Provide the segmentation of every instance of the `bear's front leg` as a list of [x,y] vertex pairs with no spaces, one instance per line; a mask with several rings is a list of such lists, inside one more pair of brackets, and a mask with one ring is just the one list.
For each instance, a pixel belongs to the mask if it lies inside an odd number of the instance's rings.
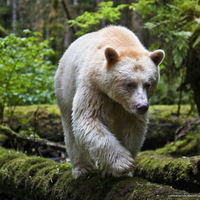
[[74,135],[77,143],[80,149],[91,157],[92,159],[101,163],[104,169],[103,176],[112,175],[116,177],[125,176],[131,176],[133,171],[135,167],[135,162],[131,155],[131,154],[128,150],[124,148],[116,138],[108,129],[102,122],[102,116],[99,116],[99,114],[105,111],[101,110],[103,106],[98,106],[98,99],[93,106],[92,99],[89,104],[79,104],[78,99],[74,98],[72,118],[72,122]]

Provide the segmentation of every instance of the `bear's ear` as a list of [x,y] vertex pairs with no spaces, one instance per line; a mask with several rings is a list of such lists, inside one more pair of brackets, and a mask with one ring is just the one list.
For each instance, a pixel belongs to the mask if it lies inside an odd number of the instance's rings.
[[157,66],[160,64],[161,64],[161,63],[163,60],[165,56],[165,54],[163,50],[157,50],[153,51],[151,54],[150,52],[150,57]]
[[106,60],[107,60],[107,66],[108,66],[112,65],[116,63],[119,57],[119,55],[117,51],[113,48],[111,47],[107,47],[104,52]]

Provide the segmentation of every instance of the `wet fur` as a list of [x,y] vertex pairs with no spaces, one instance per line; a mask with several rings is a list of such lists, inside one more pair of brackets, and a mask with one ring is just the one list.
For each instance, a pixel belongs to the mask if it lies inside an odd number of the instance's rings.
[[[75,179],[91,170],[96,168],[95,161],[102,164],[104,169],[103,176],[112,175],[116,177],[123,176],[131,176],[135,166],[135,159],[142,145],[144,139],[148,121],[147,114],[137,115],[137,108],[138,103],[145,102],[149,103],[150,99],[156,88],[159,78],[159,68],[158,66],[164,57],[164,52],[161,50],[152,53],[146,50],[135,35],[129,30],[120,26],[109,26],[97,32],[90,33],[83,36],[72,43],[61,59],[55,77],[55,89],[58,105],[60,108],[65,137],[65,142],[72,166],[72,174]],[[145,85],[149,80],[152,83],[151,88],[145,89]],[[132,81],[135,88],[127,88],[126,84]]]

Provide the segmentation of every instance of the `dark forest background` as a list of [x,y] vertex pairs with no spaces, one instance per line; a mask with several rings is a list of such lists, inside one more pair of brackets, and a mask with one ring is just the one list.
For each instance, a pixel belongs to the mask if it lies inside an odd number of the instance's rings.
[[[96,31],[110,24],[114,24],[126,26],[134,32],[139,38],[146,48],[152,51],[159,48],[164,49],[166,54],[165,60],[160,67],[161,71],[161,79],[156,92],[151,101],[152,104],[164,104],[169,105],[174,104],[178,104],[178,110],[174,112],[179,116],[181,104],[188,104],[191,106],[190,113],[197,109],[200,114],[200,69],[199,65],[200,61],[200,6],[198,0],[187,1],[179,0],[146,0],[135,1],[125,0],[110,1],[92,0],[37,0],[0,0],[0,35],[1,39],[0,54],[0,68],[2,69],[0,73],[3,77],[0,82],[1,86],[0,90],[1,102],[1,110],[8,106],[24,105],[50,103],[56,103],[54,94],[53,79],[59,60],[66,49],[75,39],[88,32]],[[34,79],[36,84],[32,82],[28,84],[30,78]],[[29,42],[22,38],[31,38]],[[25,46],[33,46],[33,48],[25,48]],[[40,55],[40,58],[35,59],[36,55]],[[29,57],[24,56],[23,50]]]

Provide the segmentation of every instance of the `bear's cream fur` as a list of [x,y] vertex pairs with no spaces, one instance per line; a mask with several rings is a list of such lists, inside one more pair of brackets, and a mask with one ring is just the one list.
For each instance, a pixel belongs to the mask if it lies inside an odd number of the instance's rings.
[[116,177],[125,176],[131,176],[135,167],[135,159],[143,143],[148,121],[146,112],[148,109],[150,99],[155,90],[159,80],[159,65],[162,61],[164,57],[164,51],[158,50],[151,52],[147,51],[142,45],[136,36],[131,31],[124,27],[120,26],[109,26],[97,32],[90,33],[83,36],[72,43],[61,59],[58,69],[55,76],[55,89],[58,105],[60,108],[65,137],[65,142],[72,166],[72,174],[75,179],[91,170],[96,168],[95,164],[96,160],[104,169],[102,176],[112,175]]

